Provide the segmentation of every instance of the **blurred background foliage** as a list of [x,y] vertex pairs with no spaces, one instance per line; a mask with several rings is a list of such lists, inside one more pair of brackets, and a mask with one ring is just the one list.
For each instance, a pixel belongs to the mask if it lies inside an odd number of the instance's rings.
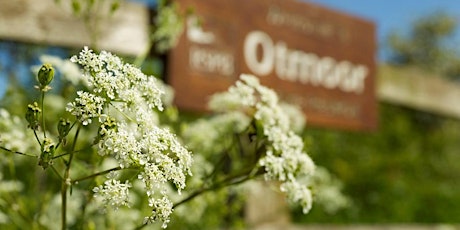
[[311,213],[304,216],[298,211],[294,213],[294,220],[301,222],[310,223],[314,222],[329,223],[376,223],[415,222],[419,223],[454,222],[460,222],[460,186],[458,182],[460,173],[460,141],[460,122],[454,119],[444,118],[437,120],[431,119],[435,115],[429,115],[407,108],[386,104],[380,104],[380,126],[378,131],[371,133],[355,133],[343,131],[332,131],[314,128],[307,128],[303,135],[311,142],[309,153],[316,162],[326,167],[342,180],[344,187],[344,193],[351,198],[352,204],[349,209],[342,210],[334,215],[330,215],[314,207]]
[[403,65],[416,66],[421,69],[429,71],[449,79],[460,79],[460,55],[458,45],[454,38],[458,31],[456,31],[458,24],[456,17],[441,11],[437,11],[421,17],[413,22],[412,25],[403,32],[399,31],[394,31],[388,35],[387,44],[390,52],[390,56],[388,62],[395,65]]
[[[380,124],[378,130],[367,133],[330,130],[307,126],[303,133],[309,153],[317,164],[324,166],[337,176],[343,182],[345,194],[351,198],[352,203],[348,209],[341,210],[334,214],[326,213],[323,209],[315,208],[307,215],[302,215],[300,210],[292,210],[293,221],[304,223],[385,223],[405,222],[429,223],[444,222],[451,223],[460,222],[460,163],[460,120],[445,117],[404,107],[380,102],[379,107]],[[455,17],[441,12],[437,12],[421,18],[403,32],[395,32],[389,35],[387,43],[392,55],[388,62],[394,65],[407,66],[415,66],[452,80],[460,80],[460,60],[459,49],[450,43],[457,24]],[[30,101],[29,88],[33,83],[29,67],[34,64],[38,64],[38,55],[43,53],[66,56],[74,52],[63,49],[38,46],[32,46],[6,41],[0,41],[0,62],[1,80],[8,79],[9,86],[0,101],[0,107],[6,107],[16,115],[23,114],[26,103]],[[147,58],[142,67],[149,74],[157,74],[164,69],[158,58]],[[32,187],[40,187],[40,182],[31,178],[23,178],[27,187],[23,191],[33,191]],[[22,169],[5,168],[5,178],[34,166],[25,164]],[[30,205],[37,207],[46,202],[34,200],[31,193]],[[222,212],[230,212],[220,208],[226,205],[225,198],[222,205],[216,205],[215,210]],[[10,213],[19,216],[33,216],[20,211]],[[196,115],[189,115],[180,118],[186,121],[193,119]],[[219,214],[210,210],[209,214]],[[215,226],[222,225],[216,222]],[[6,53],[11,56],[5,57]]]
[[[439,222],[456,223],[460,222],[460,160],[460,124],[459,120],[409,108],[380,102],[379,107],[380,124],[377,131],[369,133],[360,133],[328,130],[308,127],[304,132],[304,137],[310,142],[309,153],[317,163],[325,166],[342,180],[345,192],[353,201],[349,209],[340,211],[334,215],[329,215],[315,207],[309,215],[303,216],[298,210],[293,213],[294,221],[306,223],[390,223],[401,222],[434,223]],[[392,65],[417,67],[438,76],[456,81],[460,80],[460,61],[459,48],[454,46],[453,37],[457,24],[455,16],[439,12],[421,17],[403,32],[394,32],[388,36],[387,45],[392,57],[387,62]]]

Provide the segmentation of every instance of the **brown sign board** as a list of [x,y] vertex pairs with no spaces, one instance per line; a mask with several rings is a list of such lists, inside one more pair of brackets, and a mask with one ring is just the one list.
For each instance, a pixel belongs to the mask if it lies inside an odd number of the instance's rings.
[[276,90],[283,100],[300,105],[307,117],[308,124],[327,127],[356,130],[372,130],[377,124],[375,89],[375,56],[376,48],[374,23],[309,3],[287,0],[177,0],[183,11],[192,9],[194,13],[187,17],[186,28],[177,45],[169,54],[168,69],[168,81],[175,89],[176,94],[175,103],[179,108],[198,111],[205,111],[209,96],[217,92],[223,91],[236,81],[241,73],[248,73],[257,76],[263,84]]

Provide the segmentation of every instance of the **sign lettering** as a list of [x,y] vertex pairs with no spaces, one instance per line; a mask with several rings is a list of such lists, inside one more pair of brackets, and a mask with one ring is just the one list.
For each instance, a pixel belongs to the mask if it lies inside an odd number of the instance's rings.
[[223,91],[235,81],[241,73],[249,73],[258,76],[263,84],[275,89],[284,100],[300,105],[308,118],[309,124],[339,128],[354,129],[373,129],[376,125],[376,106],[374,81],[375,69],[374,57],[375,53],[375,28],[373,24],[365,20],[330,10],[311,4],[293,1],[279,0],[235,0],[231,1],[211,0],[177,0],[184,10],[194,8],[195,15],[187,17],[186,29],[177,46],[170,54],[169,81],[176,90],[176,103],[180,108],[205,111],[208,97],[215,92]]
[[[259,76],[264,76],[270,74],[275,67],[277,77],[284,80],[305,84],[310,83],[315,86],[322,86],[329,89],[339,88],[345,92],[353,92],[359,94],[363,92],[364,88],[364,80],[368,73],[368,68],[363,65],[354,65],[347,61],[343,61],[339,62],[330,57],[319,58],[316,54],[304,52],[300,50],[291,50],[286,47],[286,43],[281,41],[274,44],[270,37],[262,31],[253,31],[247,35],[244,44],[244,56],[247,65],[252,72]],[[262,57],[258,61],[257,52],[259,46],[262,50]]]

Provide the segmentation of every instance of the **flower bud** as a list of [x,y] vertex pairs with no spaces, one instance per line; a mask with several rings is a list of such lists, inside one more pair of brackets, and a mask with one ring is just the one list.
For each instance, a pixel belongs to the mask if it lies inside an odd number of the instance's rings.
[[39,126],[39,114],[41,113],[41,109],[39,107],[37,102],[32,103],[34,104],[29,104],[27,110],[25,117],[28,123],[28,128],[30,128],[33,130],[37,130]]
[[44,170],[45,169],[51,165],[54,156],[55,148],[55,144],[49,138],[45,138],[41,146],[41,153],[39,159],[39,166],[42,166]]
[[54,70],[51,64],[43,64],[38,73],[38,80],[40,84],[40,88],[44,88],[48,85],[50,84],[54,77]]
[[62,118],[61,118],[59,122],[58,123],[58,130],[59,138],[62,139],[67,135],[69,131],[71,126],[71,122],[69,120]]
[[58,123],[58,128],[57,126],[58,132],[59,143],[60,142],[62,142],[63,145],[66,145],[66,140],[65,138],[68,134],[71,128],[71,124],[69,120],[68,119],[60,118],[60,120]]

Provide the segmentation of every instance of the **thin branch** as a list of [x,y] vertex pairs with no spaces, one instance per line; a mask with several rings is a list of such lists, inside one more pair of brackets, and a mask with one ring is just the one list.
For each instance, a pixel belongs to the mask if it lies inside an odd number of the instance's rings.
[[31,155],[26,153],[18,152],[20,151],[11,150],[7,148],[0,146],[0,150],[1,149],[8,152],[15,154],[16,154],[32,157],[38,157],[35,155]]
[[73,184],[75,184],[81,181],[89,179],[102,175],[107,174],[113,171],[116,171],[126,169],[130,169],[128,168],[114,167],[116,168],[113,168],[106,170],[93,174],[76,179],[71,182]]
[[[187,197],[172,206],[175,208],[180,205],[189,201],[197,196],[207,192],[238,184],[242,183],[248,180],[255,178],[258,174],[259,173],[254,173],[254,169],[251,169],[235,175],[229,177],[211,186],[201,188],[196,191],[192,193]],[[257,169],[256,172],[258,172]]]
[[55,156],[52,158],[53,160],[61,157],[64,156],[71,154],[73,152],[65,152],[65,153]]
[[42,144],[39,138],[38,137],[36,130],[35,129],[33,130],[34,134],[35,137],[40,146],[42,145]]
[[74,153],[76,153],[84,151],[88,149],[89,149],[95,145],[96,144],[92,144],[84,148],[77,150],[69,152],[66,152],[59,155],[53,157],[52,159],[60,158],[60,157]]

